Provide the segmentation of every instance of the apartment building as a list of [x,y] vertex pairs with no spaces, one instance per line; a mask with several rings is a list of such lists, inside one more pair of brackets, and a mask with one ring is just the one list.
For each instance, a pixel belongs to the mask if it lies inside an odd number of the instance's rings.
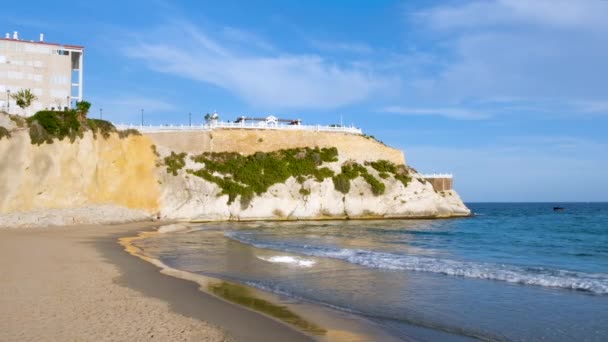
[[[17,31],[11,35],[7,33],[4,38],[0,38],[0,109],[11,114],[29,116],[43,109],[63,110],[65,107],[72,108],[75,102],[83,100],[83,63],[84,47],[80,46],[51,43],[45,42],[42,33],[37,41],[20,39]],[[25,111],[18,107],[15,100],[10,96],[23,89],[30,89],[38,99]]]

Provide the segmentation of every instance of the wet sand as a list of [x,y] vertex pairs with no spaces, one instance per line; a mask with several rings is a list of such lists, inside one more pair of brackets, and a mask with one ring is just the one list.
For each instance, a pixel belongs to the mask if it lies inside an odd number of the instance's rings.
[[151,223],[114,226],[80,226],[28,229],[0,230],[0,328],[0,341],[55,341],[68,340],[91,341],[141,341],[148,340],[171,341],[223,341],[230,340],[253,341],[307,341],[311,338],[276,320],[201,292],[196,283],[161,274],[156,266],[128,254],[116,241],[120,237],[135,235]]

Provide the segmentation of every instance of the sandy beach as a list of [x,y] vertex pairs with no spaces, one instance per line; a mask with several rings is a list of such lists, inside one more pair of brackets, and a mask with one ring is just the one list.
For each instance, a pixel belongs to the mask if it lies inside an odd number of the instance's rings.
[[126,253],[116,241],[120,237],[132,234],[151,226],[151,223],[110,226],[97,225],[28,229],[0,230],[0,341],[130,341],[156,340],[161,341],[226,341],[237,340],[258,341],[279,340],[302,341],[311,339],[307,336],[272,319],[239,306],[231,304],[199,291],[196,283],[160,274],[157,267]]

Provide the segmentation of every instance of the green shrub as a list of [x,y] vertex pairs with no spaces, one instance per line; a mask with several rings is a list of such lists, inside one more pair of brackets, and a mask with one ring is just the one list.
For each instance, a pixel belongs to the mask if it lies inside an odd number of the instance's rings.
[[[68,111],[40,111],[27,119],[27,122],[30,126],[30,135],[32,138],[32,125],[36,122],[47,134],[45,135],[44,132],[37,131],[33,133],[39,137],[45,136],[44,141],[48,143],[52,142],[53,138],[57,138],[61,140],[68,137],[72,143],[78,137],[82,137],[84,130],[79,120],[75,111],[70,110]],[[41,139],[32,139],[32,143],[40,144]]]
[[9,118],[16,124],[18,128],[22,128],[26,126],[26,124],[27,124],[25,119],[21,117],[13,115],[9,115]]
[[329,178],[334,176],[334,172],[330,169],[326,167],[316,169],[313,175],[316,180],[316,181],[321,182],[326,178]]
[[171,173],[175,176],[177,176],[179,170],[183,168],[185,165],[185,158],[187,154],[182,152],[183,153],[176,154],[176,153],[172,151],[170,156],[168,156],[164,158],[164,162],[167,168],[167,173]]
[[346,163],[341,166],[341,170],[342,174],[346,176],[350,180],[354,179],[358,177],[363,173],[367,173],[367,170],[361,165],[357,163],[349,162]]
[[368,163],[369,165],[377,171],[383,173],[381,172],[388,173],[396,173],[397,168],[395,164],[387,160],[379,160],[372,162]]
[[322,148],[320,151],[320,156],[322,161],[325,162],[334,162],[338,161],[338,151],[336,147],[333,147],[329,148]]
[[132,129],[118,132],[113,124],[107,121],[95,119],[86,119],[86,107],[91,105],[85,102],[79,102],[80,108],[76,110],[54,111],[45,110],[38,112],[25,120],[11,116],[11,119],[16,122],[19,127],[27,125],[30,129],[30,136],[32,144],[52,143],[54,139],[64,140],[67,136],[73,143],[77,137],[82,138],[85,131],[90,130],[96,138],[98,133],[106,139],[113,133],[117,132],[120,138],[124,138],[133,135],[142,135],[137,131]]
[[307,196],[311,194],[311,190],[310,189],[300,188],[299,193],[304,196]]
[[373,140],[383,145],[387,146],[389,145],[387,145],[383,142],[375,137],[376,136],[364,134],[363,137],[367,138],[365,139]]
[[369,184],[374,195],[382,195],[385,191],[385,185],[368,172],[364,166],[355,162],[347,162],[341,166],[341,174],[333,177],[335,189],[343,193],[347,193],[350,188],[350,180],[356,179],[357,177],[361,177]]
[[9,131],[4,127],[0,126],[0,140],[2,140],[5,136],[7,139],[11,137],[11,135]]
[[379,175],[382,179],[387,179],[391,176],[388,173],[384,172],[380,172]]
[[397,174],[395,175],[395,179],[399,180],[404,186],[405,187],[407,187],[411,180],[412,179],[409,174],[405,173],[403,174]]
[[[321,167],[323,159],[330,160],[336,159],[337,149],[300,148],[283,150],[268,153],[258,152],[249,156],[244,156],[234,152],[218,153],[207,152],[190,158],[197,163],[204,164],[204,168],[199,170],[189,170],[188,172],[218,185],[222,190],[222,194],[229,195],[228,203],[232,203],[237,197],[241,195],[241,205],[248,204],[254,195],[260,195],[264,193],[274,184],[285,183],[289,177],[294,177],[301,185],[309,176],[320,182],[327,178],[333,177],[333,171],[325,167]],[[222,175],[222,177],[213,176],[213,172]]]
[[110,134],[117,131],[114,125],[111,123],[107,121],[98,119],[87,119],[86,121],[89,127],[93,133],[96,138],[97,133],[100,133],[105,139],[109,138]]
[[332,178],[334,184],[334,188],[338,191],[344,194],[347,194],[350,190],[350,178],[346,175],[343,173],[337,175]]
[[362,176],[365,180],[370,186],[373,194],[377,196],[383,194],[385,191],[385,184],[378,180],[372,175],[368,173],[364,173],[366,174],[362,174]]
[[55,137],[49,133],[39,124],[39,123],[35,122],[30,125],[29,130],[30,139],[32,144],[39,145],[46,143],[52,144]]
[[141,136],[141,134],[138,130],[134,129],[127,129],[125,130],[119,130],[118,132],[119,138],[124,139],[122,138],[126,138],[132,135],[133,136]]
[[160,157],[160,155],[158,151],[157,150],[156,145],[152,144],[151,147],[153,153],[156,157]]

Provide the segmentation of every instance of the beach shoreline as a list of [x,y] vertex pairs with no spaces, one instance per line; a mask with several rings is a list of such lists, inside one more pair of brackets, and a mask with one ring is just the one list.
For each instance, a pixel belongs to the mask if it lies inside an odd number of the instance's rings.
[[117,241],[119,237],[130,236],[160,226],[161,222],[143,222],[121,225],[78,225],[63,227],[0,230],[0,279],[3,285],[0,292],[0,340],[122,340],[227,341],[234,340],[262,341],[275,340],[308,341],[310,337],[284,324],[240,306],[222,300],[200,291],[196,283],[161,274],[157,267],[127,253]]
[[[176,223],[167,225],[163,225],[157,229],[151,229],[140,231],[134,236],[115,236],[124,250],[132,256],[154,266],[158,272],[169,277],[185,281],[197,286],[199,293],[252,312],[257,315],[261,315],[281,323],[309,337],[313,340],[324,341],[371,341],[375,340],[390,341],[403,340],[404,336],[398,338],[386,331],[385,327],[380,327],[377,323],[370,321],[359,315],[324,306],[319,303],[314,303],[274,293],[266,289],[261,289],[238,282],[212,276],[189,272],[171,267],[159,260],[151,257],[143,250],[136,245],[137,240],[160,237],[166,234],[181,234],[190,232],[195,223]],[[218,324],[215,319],[202,315],[202,319]],[[247,341],[251,340],[251,336],[244,336]],[[196,292],[191,294],[196,297]]]

